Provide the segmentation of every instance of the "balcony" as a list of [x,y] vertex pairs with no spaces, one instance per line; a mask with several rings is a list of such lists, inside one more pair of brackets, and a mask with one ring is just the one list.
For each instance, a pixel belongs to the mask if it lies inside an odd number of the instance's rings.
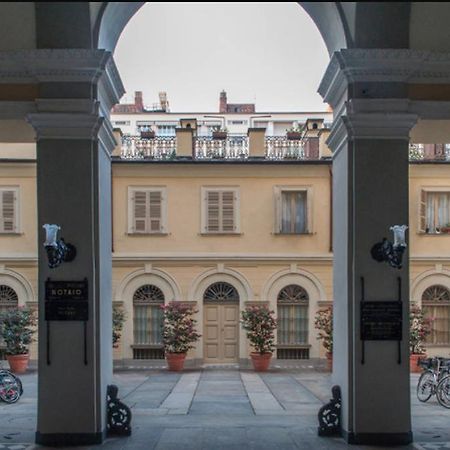
[[249,157],[249,142],[247,136],[232,136],[225,139],[214,139],[211,137],[194,137],[194,151],[195,159],[199,160],[218,159],[225,159],[244,160]]
[[122,147],[120,157],[123,159],[134,160],[147,159],[164,160],[176,158],[176,137],[172,136],[168,137],[156,137],[149,139],[138,136],[124,136],[122,139]]
[[426,162],[439,161],[450,162],[450,144],[419,144],[415,143],[409,145],[409,157],[410,161],[415,162],[423,161]]

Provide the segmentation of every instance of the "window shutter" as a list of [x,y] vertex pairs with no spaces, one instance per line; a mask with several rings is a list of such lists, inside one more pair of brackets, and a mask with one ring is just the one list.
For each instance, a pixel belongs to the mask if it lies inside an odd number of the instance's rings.
[[147,192],[143,191],[134,191],[133,204],[134,208],[133,209],[134,215],[133,219],[134,227],[134,232],[138,232],[145,233],[148,229],[148,223],[147,216],[148,218],[147,196]]
[[10,191],[5,190],[1,192],[2,196],[1,197],[1,221],[0,225],[3,232],[16,232],[16,225],[15,208],[16,196],[15,191],[10,190]]
[[216,191],[207,191],[206,198],[207,205],[206,206],[207,211],[206,230],[208,232],[216,232],[220,231],[220,219],[219,215],[220,207],[220,192]]
[[222,194],[222,232],[231,232],[235,231],[235,193],[232,191],[224,191],[220,194]]
[[150,232],[157,232],[161,231],[162,217],[162,196],[160,191],[151,191],[147,194],[149,194],[149,208]]
[[427,225],[426,222],[426,205],[427,195],[426,191],[422,190],[420,192],[420,198],[418,212],[418,226],[419,232],[424,233],[426,232]]

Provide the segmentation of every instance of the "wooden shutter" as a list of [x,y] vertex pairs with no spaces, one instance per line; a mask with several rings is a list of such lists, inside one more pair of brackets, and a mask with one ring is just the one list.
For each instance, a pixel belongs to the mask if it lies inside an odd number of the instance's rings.
[[222,205],[221,211],[222,215],[221,219],[222,219],[221,223],[223,232],[235,232],[235,193],[232,191],[221,191],[222,197]]
[[150,232],[160,232],[162,227],[162,195],[161,191],[148,191],[149,203],[149,210]]
[[427,225],[426,222],[426,209],[427,195],[426,191],[422,190],[420,192],[420,196],[418,212],[418,226],[419,232],[424,233],[426,232]]
[[1,193],[1,218],[0,227],[2,232],[16,232],[16,214],[15,212],[16,194],[14,190],[2,190]]
[[220,192],[216,191],[207,191],[206,196],[206,208],[207,212],[206,225],[206,232],[217,232],[221,231],[220,228]]
[[133,219],[134,229],[131,231],[138,233],[143,233],[147,232],[148,228],[148,218],[147,196],[147,192],[143,191],[134,191],[132,199],[133,201]]

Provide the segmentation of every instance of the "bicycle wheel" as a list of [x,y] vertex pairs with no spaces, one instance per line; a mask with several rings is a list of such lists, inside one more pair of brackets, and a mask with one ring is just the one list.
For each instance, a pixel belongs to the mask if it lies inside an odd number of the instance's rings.
[[450,409],[450,376],[446,376],[439,382],[437,387],[436,390],[436,394],[439,404],[444,407],[448,409]]
[[425,370],[421,375],[418,382],[416,391],[418,400],[422,402],[428,401],[434,393],[434,387],[435,383],[434,378],[434,373],[429,370]]
[[4,373],[0,373],[0,399],[7,403],[11,404],[17,402],[21,395],[21,383],[19,384],[15,376],[7,372],[2,372]]

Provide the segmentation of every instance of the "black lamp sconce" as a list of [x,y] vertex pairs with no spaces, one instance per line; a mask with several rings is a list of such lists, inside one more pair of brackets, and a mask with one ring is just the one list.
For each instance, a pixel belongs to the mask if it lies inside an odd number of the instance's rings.
[[405,233],[408,228],[406,225],[395,225],[389,228],[394,234],[394,244],[385,238],[380,242],[374,245],[371,250],[371,254],[374,259],[379,262],[385,261],[393,268],[402,269],[402,262],[403,254],[407,246],[405,239]]
[[63,261],[68,262],[73,261],[76,255],[76,249],[73,245],[69,243],[65,243],[64,239],[62,238],[58,240],[57,237],[58,231],[62,228],[55,224],[46,224],[42,226],[46,232],[46,239],[44,243],[44,246],[46,250],[48,259],[48,264],[49,268],[55,268],[59,266]]

